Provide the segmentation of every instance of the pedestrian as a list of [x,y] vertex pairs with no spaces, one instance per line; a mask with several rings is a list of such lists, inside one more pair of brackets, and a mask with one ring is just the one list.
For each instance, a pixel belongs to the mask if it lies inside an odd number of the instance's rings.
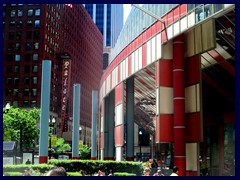
[[179,170],[178,166],[174,166],[173,169],[173,171],[171,175],[169,176],[178,176]]
[[24,176],[32,176],[30,174],[30,170],[31,169],[27,168],[23,171],[25,172],[21,175]]
[[113,176],[113,171],[111,169],[108,175],[109,176]]
[[80,172],[82,176],[86,176],[86,171],[81,170]]
[[153,173],[153,176],[165,176],[160,169],[158,170],[157,171],[154,175]]
[[31,164],[31,161],[28,159],[25,164]]
[[150,176],[150,172],[151,172],[150,168],[147,167],[144,169],[143,176]]
[[67,176],[67,175],[66,171],[64,167],[55,167],[51,169],[46,175],[47,176]]
[[151,165],[151,175],[155,174],[157,171],[158,165],[155,159],[154,159]]

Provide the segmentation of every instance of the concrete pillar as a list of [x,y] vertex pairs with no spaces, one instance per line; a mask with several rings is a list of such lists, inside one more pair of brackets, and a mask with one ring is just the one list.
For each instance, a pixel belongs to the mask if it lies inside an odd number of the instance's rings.
[[91,153],[91,159],[93,160],[97,160],[97,151],[96,146],[97,148],[96,144],[97,140],[96,138],[97,138],[96,134],[97,130],[97,109],[98,111],[97,106],[98,102],[97,93],[99,93],[95,90],[93,91],[92,92],[92,125],[91,140],[92,144]]
[[41,103],[40,122],[40,135],[39,158],[39,162],[40,164],[49,162],[48,161],[48,127],[49,129],[48,123],[49,117],[50,97],[50,92],[51,72],[51,61],[49,60],[43,60],[42,63],[42,74],[41,93]]
[[114,128],[115,124],[114,122],[115,106],[115,98],[114,100],[115,96],[115,91],[113,91],[109,94],[108,103],[109,107],[108,108],[109,112],[108,110],[108,160],[114,160],[115,155],[114,146]]
[[185,133],[185,96],[184,75],[184,39],[183,35],[179,35],[179,36],[173,39],[173,85],[174,107],[174,119],[173,123],[174,133],[174,164],[178,166],[179,168],[179,175],[181,176],[185,176],[186,174],[186,154]]
[[73,89],[73,124],[72,141],[72,159],[79,159],[79,133],[80,115],[80,94],[81,88],[80,84],[74,84]]
[[109,97],[105,97],[104,102],[104,120],[103,124],[104,140],[104,158],[102,159],[107,160],[108,160],[109,148],[108,149],[109,145],[109,119]]
[[126,82],[126,110],[127,122],[126,120],[127,126],[126,125],[127,130],[126,145],[127,148],[126,151],[126,160],[129,161],[134,161],[134,104],[134,77],[130,77]]

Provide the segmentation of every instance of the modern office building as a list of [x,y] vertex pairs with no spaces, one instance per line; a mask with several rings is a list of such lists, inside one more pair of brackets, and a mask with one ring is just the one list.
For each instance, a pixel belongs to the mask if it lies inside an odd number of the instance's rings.
[[91,126],[92,90],[98,90],[102,71],[102,60],[103,38],[101,33],[90,17],[83,5],[79,4],[3,4],[3,17],[4,51],[3,62],[4,66],[3,79],[4,83],[3,90],[3,106],[7,103],[14,107],[29,108],[40,107],[41,94],[42,60],[52,60],[51,77],[50,114],[50,119],[55,118],[56,122],[55,124],[54,133],[70,142],[71,140],[73,101],[73,84],[78,83],[81,85],[81,122],[80,122],[83,132],[81,138],[86,144],[90,144]]
[[159,16],[159,21],[137,8],[133,8],[120,34],[112,54],[110,63],[103,75],[101,80],[100,101],[100,107],[99,111],[100,117],[100,159],[133,160],[140,160],[145,161],[153,157],[160,162],[162,167],[171,167],[176,164],[180,169],[179,175],[184,176],[207,175],[215,176],[222,175],[235,175],[235,66],[235,4],[144,4],[143,8],[154,15]]
[[109,59],[111,55],[111,49],[114,47],[118,37],[122,29],[123,25],[123,4],[84,4],[85,7],[87,11],[101,32],[103,36],[104,56],[103,70],[104,68],[105,70],[109,63]]

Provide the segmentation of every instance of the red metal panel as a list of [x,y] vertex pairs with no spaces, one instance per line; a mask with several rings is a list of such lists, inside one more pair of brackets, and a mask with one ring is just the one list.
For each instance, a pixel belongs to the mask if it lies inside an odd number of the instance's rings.
[[146,50],[147,52],[146,47],[146,43],[144,43],[142,47],[142,67],[145,67],[147,63],[147,58],[146,60],[147,56],[146,58],[147,54]]
[[186,120],[186,142],[200,142],[201,140],[201,125],[200,112],[196,112],[198,113],[191,113],[185,114]]
[[227,61],[217,52],[215,51],[217,50],[211,50],[207,52],[217,61],[220,62],[219,64],[233,76],[235,76],[235,68]]
[[115,91],[115,105],[117,105],[123,102],[123,83],[122,82],[116,86]]
[[183,99],[174,99],[174,117],[175,121],[174,122],[174,126],[184,126],[185,124],[185,100]]
[[116,126],[115,129],[115,146],[122,146],[123,144],[123,125],[118,125],[120,126]]
[[161,72],[160,79],[160,86],[164,86],[171,87],[173,86],[173,75],[172,73],[173,69],[172,65],[173,61],[171,60],[160,60],[160,74]]
[[184,97],[185,90],[184,85],[184,72],[182,71],[174,71],[173,74],[173,86],[175,87],[174,90],[174,97]]
[[172,9],[169,13],[168,11],[167,18],[167,25],[171,24],[173,21],[173,13]]
[[229,112],[231,113],[224,113],[224,123],[228,124],[229,123],[235,123],[235,113],[233,112]]
[[187,4],[184,4],[180,5],[180,11],[181,17],[185,15],[186,15],[187,11]]
[[188,86],[196,84],[200,82],[200,59],[199,55],[195,55],[197,56],[193,56],[185,60],[185,87]]
[[[186,157],[185,156],[183,157],[174,157],[174,165],[178,166],[179,167],[179,171],[178,175],[181,176],[186,176]],[[184,145],[185,147],[185,142]]]
[[185,133],[185,128],[183,127],[176,127],[178,128],[174,128],[174,148],[175,146],[174,151],[174,156],[184,156],[186,155],[186,151],[185,136],[186,138]]
[[186,171],[186,176],[198,176],[198,172],[196,171]]
[[45,163],[43,164],[48,163],[48,156],[39,156],[39,164],[42,164]]
[[151,28],[148,28],[146,34],[147,32],[146,36],[146,40],[150,39],[151,35]]
[[132,75],[131,74],[131,68],[132,64],[131,57],[133,55],[129,55],[128,58],[128,76]]
[[180,8],[178,5],[173,11],[174,16],[173,20],[175,21],[179,19],[180,15]]
[[143,42],[143,35],[142,34],[138,37],[139,41],[139,46],[141,46]]
[[156,31],[157,33],[161,31],[162,26],[162,22],[158,21],[156,23]]
[[147,33],[148,32],[144,31],[142,37],[143,35],[143,43],[146,42],[147,38]]
[[151,27],[151,37],[153,37],[156,33],[156,23],[154,23]]
[[161,34],[162,38],[162,43],[167,41],[166,30],[163,30]]
[[173,115],[171,114],[161,114],[160,117],[160,142],[173,142]]

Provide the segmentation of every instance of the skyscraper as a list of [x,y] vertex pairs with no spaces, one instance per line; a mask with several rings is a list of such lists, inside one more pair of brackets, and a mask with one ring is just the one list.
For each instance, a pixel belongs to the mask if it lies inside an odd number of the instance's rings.
[[51,77],[50,108],[50,118],[56,118],[56,127],[57,135],[64,136],[66,141],[71,141],[71,134],[65,136],[68,132],[71,133],[73,90],[72,91],[73,84],[77,83],[81,84],[81,112],[81,123],[84,127],[84,131],[86,142],[90,143],[91,113],[91,102],[92,90],[99,90],[99,83],[102,72],[102,52],[103,48],[102,41],[102,35],[97,27],[92,21],[82,4],[9,4],[3,4],[3,11],[4,57],[3,61],[4,65],[4,89],[3,104],[10,103],[10,106],[27,108],[40,107],[41,89],[42,65],[43,60],[52,60]]
[[123,26],[123,4],[84,4],[85,7],[87,11],[101,32],[103,36],[104,55],[103,56],[103,69],[105,69],[108,65],[109,59],[111,52],[111,48],[114,48],[115,44]]

